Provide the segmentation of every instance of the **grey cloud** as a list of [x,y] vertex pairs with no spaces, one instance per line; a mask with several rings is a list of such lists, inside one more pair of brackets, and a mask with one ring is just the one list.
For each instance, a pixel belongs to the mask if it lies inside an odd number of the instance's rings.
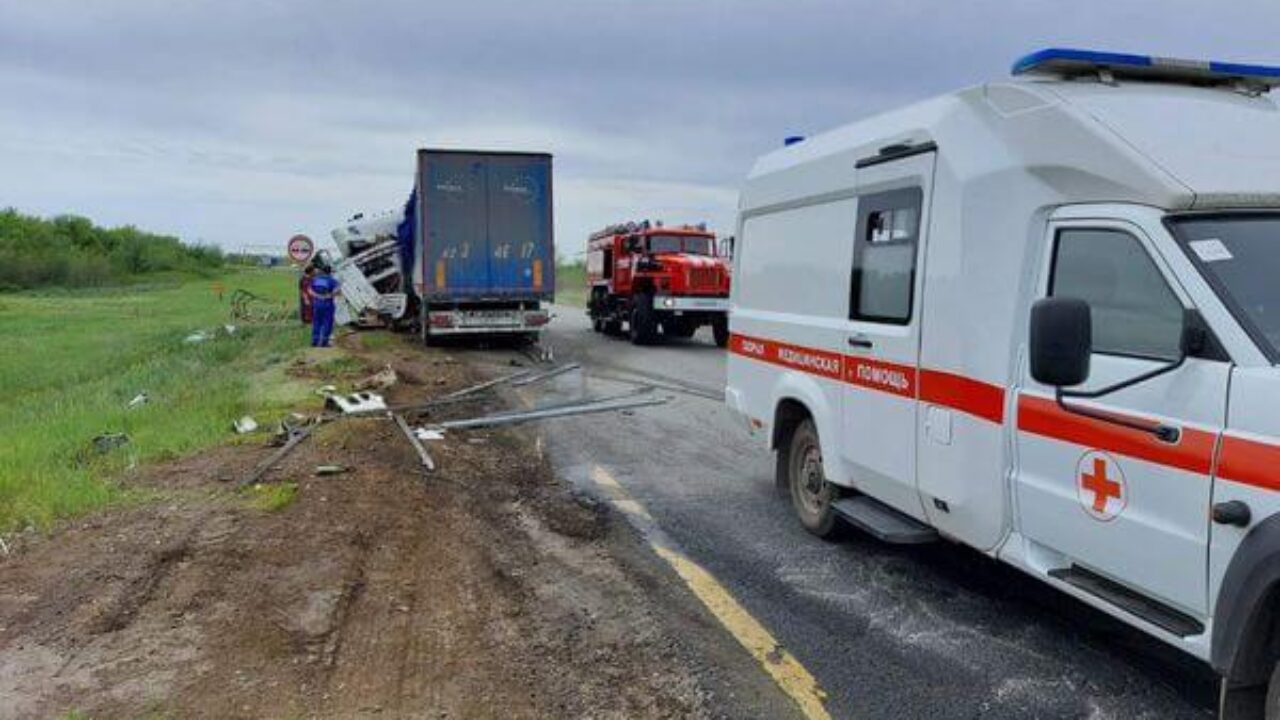
[[777,146],[784,134],[816,132],[878,111],[1006,73],[1014,57],[1035,47],[1056,44],[1117,48],[1171,55],[1277,62],[1272,32],[1280,12],[1268,3],[1135,2],[836,2],[763,0],[514,2],[273,2],[0,0],[0,201],[36,212],[80,211],[106,222],[129,222],[229,245],[277,243],[298,229],[322,236],[350,212],[394,207],[410,187],[414,148],[430,145],[542,148],[556,153],[560,247],[574,251],[590,227],[627,216],[666,213],[671,221],[709,219],[724,229],[732,220],[735,187],[756,156]]

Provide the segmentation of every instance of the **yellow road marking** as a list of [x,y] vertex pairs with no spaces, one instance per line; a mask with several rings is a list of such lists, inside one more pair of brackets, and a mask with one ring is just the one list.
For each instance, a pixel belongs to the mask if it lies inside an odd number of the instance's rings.
[[[831,720],[825,706],[826,694],[820,687],[816,679],[798,660],[782,647],[766,628],[749,613],[709,572],[687,557],[663,543],[650,539],[649,543],[657,555],[670,565],[700,601],[733,636],[757,661],[776,683],[797,705],[807,720]],[[628,514],[638,514],[649,521],[653,520],[643,506],[629,496],[619,482],[603,467],[596,465],[591,470],[591,478],[609,494],[615,507]]]

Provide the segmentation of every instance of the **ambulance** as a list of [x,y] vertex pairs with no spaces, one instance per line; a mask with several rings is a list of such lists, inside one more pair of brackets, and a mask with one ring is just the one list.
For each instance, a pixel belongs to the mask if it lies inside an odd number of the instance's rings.
[[1280,718],[1280,224],[1280,109],[1266,94],[1280,83],[1280,68],[1065,49],[1047,49],[1017,60],[1010,79],[973,87],[789,144],[758,159],[740,191],[726,401],[745,426],[776,451],[776,478],[805,528],[824,538],[849,525],[891,543],[957,542],[976,548],[1210,664],[1222,676],[1221,717]]

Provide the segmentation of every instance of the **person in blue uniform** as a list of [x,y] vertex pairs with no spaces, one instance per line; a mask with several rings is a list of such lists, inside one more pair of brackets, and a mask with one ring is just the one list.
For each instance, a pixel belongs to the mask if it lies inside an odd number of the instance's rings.
[[331,275],[331,270],[327,265],[319,264],[317,270],[310,283],[310,293],[312,300],[312,347],[329,347],[333,327],[335,308],[335,298],[340,292],[340,282]]

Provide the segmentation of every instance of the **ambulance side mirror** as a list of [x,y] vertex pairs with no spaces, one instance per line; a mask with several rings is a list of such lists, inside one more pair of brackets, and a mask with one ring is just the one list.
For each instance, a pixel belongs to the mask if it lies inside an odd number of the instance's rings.
[[1032,306],[1029,338],[1031,375],[1037,382],[1057,388],[1076,386],[1085,382],[1089,378],[1092,347],[1091,311],[1088,303],[1080,299],[1060,297],[1051,297],[1036,301]]

